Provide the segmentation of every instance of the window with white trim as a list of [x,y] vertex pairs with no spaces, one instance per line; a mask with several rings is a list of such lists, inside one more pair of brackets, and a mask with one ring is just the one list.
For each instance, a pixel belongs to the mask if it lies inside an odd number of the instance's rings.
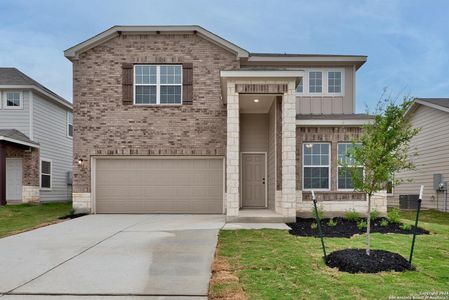
[[181,104],[182,100],[182,65],[134,65],[134,104],[139,105],[164,104]]
[[301,93],[301,95],[304,91],[303,79],[302,77],[297,87],[296,88],[296,93]]
[[[337,171],[337,190],[353,190],[354,186],[351,171],[340,164],[343,163],[349,167],[356,167],[356,172],[360,172],[362,176],[364,170],[363,166],[358,166],[352,158],[348,155],[354,146],[352,143],[338,143],[337,147],[338,159],[339,164]],[[356,146],[359,144],[355,144]]]
[[73,113],[71,112],[67,112],[67,136],[69,137],[73,137]]
[[330,190],[330,143],[303,143],[303,190],[309,190],[313,189],[316,190]]
[[40,185],[41,189],[51,189],[52,183],[52,162],[49,160],[43,160],[42,158],[41,162],[40,171]]
[[322,93],[322,72],[320,71],[313,71],[309,72],[309,93]]
[[23,108],[23,96],[22,92],[16,91],[7,91],[5,94],[4,108],[11,109],[19,109]]
[[340,71],[329,71],[328,74],[328,93],[337,94],[341,93],[342,89],[342,72]]

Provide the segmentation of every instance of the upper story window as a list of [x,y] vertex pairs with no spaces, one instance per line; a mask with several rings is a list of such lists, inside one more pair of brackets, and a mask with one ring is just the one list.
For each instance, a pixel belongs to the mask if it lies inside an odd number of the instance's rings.
[[69,137],[73,137],[73,113],[71,112],[67,112],[67,136]]
[[330,190],[330,144],[326,143],[303,143],[303,190]]
[[341,93],[342,89],[342,72],[340,71],[329,71],[328,74],[328,93]]
[[8,91],[4,93],[4,108],[9,109],[22,109],[23,107],[23,93],[18,91]]
[[139,105],[175,104],[182,104],[182,65],[134,65],[134,83],[135,87],[134,94],[134,104]]
[[309,72],[309,93],[322,93],[322,72],[320,71],[313,71]]
[[364,170],[363,166],[359,166],[349,155],[350,150],[355,146],[351,143],[340,143],[337,145],[338,159],[339,163],[337,173],[337,190],[353,190],[354,186],[351,172],[339,164],[344,163],[349,167],[356,167],[356,172],[360,172],[362,175]]

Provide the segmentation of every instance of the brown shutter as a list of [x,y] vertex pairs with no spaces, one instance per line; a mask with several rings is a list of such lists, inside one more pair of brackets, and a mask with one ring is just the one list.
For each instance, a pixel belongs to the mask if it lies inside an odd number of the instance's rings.
[[183,104],[186,105],[192,105],[193,103],[193,64],[191,63],[183,63]]
[[123,97],[122,101],[123,105],[132,105],[133,103],[133,64],[127,63],[123,63],[122,66],[122,97]]

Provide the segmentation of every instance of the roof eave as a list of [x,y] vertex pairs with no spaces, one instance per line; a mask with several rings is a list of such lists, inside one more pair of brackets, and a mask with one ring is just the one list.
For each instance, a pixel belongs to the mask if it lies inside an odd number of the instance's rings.
[[0,141],[5,141],[30,147],[35,148],[40,148],[40,146],[38,144],[32,143],[27,142],[11,138],[10,137],[0,136]]
[[353,64],[357,66],[357,69],[361,67],[367,60],[367,56],[340,55],[285,55],[281,54],[277,55],[276,54],[264,55],[263,54],[259,55],[250,54],[247,61],[254,62],[319,62],[328,63],[333,62]]

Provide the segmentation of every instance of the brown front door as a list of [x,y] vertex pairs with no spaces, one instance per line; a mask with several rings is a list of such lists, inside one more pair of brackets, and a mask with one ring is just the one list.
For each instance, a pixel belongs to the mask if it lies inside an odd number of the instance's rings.
[[266,206],[265,197],[265,186],[266,182],[265,173],[265,154],[256,154],[242,153],[242,207],[247,208],[261,208]]

